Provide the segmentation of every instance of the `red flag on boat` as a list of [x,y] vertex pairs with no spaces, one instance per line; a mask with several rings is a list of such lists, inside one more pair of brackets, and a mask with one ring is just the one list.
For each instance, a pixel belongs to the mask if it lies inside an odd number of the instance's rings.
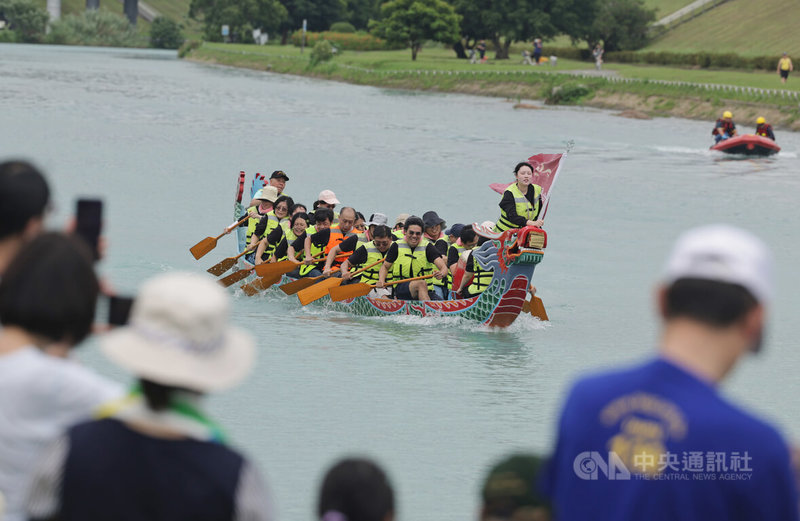
[[[563,157],[567,154],[537,154],[528,158],[528,162],[533,166],[533,183],[542,187],[542,196],[543,204],[542,219],[546,213],[549,196],[563,162]],[[493,183],[489,185],[493,190],[501,194],[514,182],[508,183]]]

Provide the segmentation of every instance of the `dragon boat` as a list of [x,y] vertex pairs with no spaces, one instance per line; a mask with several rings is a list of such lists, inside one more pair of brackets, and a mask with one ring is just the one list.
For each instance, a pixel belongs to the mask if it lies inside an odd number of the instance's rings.
[[[507,327],[513,323],[522,310],[536,266],[541,262],[547,242],[546,232],[540,228],[530,227],[509,230],[499,233],[478,225],[473,225],[477,234],[492,239],[473,251],[473,255],[482,269],[493,270],[493,278],[485,291],[475,297],[435,301],[401,300],[363,296],[335,302],[327,296],[317,301],[332,310],[363,316],[409,315],[422,316],[442,315],[447,316],[458,316],[490,326]],[[242,203],[246,173],[240,171],[234,213],[237,220],[244,214],[245,209]],[[238,252],[242,252],[246,246],[244,228],[238,228]],[[264,177],[257,173],[251,191],[251,198],[264,182]],[[250,269],[251,265],[240,259],[240,269]],[[284,276],[281,283],[295,280]]]

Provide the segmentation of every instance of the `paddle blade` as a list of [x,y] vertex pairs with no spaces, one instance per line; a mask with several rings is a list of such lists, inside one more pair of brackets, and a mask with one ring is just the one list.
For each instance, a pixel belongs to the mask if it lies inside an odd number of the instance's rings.
[[549,321],[549,318],[547,314],[541,298],[534,296],[531,301],[531,314],[537,317],[543,321]]
[[303,306],[320,299],[328,295],[330,289],[339,286],[342,282],[341,278],[328,278],[297,293],[299,300]]
[[354,283],[350,284],[331,288],[329,293],[332,301],[340,301],[367,295],[374,287],[365,283]]
[[239,270],[219,280],[219,281],[224,287],[228,287],[246,278],[251,274],[251,270],[247,269],[242,269],[244,270]]
[[220,276],[234,266],[238,258],[233,257],[229,257],[208,269],[207,272],[215,276]]
[[276,275],[268,277],[262,277],[253,282],[243,285],[241,288],[247,296],[253,296],[267,289],[282,279],[282,275]]
[[190,248],[190,252],[194,257],[195,259],[199,259],[215,248],[217,243],[216,239],[212,237],[207,237],[202,240],[192,247]]
[[256,272],[260,277],[264,277],[278,275],[282,275],[290,272],[297,268],[300,265],[287,260],[271,263],[264,263],[260,264],[255,267]]
[[320,277],[308,277],[306,278],[301,278],[291,282],[281,285],[280,288],[286,295],[293,295],[302,290],[314,284],[320,280]]

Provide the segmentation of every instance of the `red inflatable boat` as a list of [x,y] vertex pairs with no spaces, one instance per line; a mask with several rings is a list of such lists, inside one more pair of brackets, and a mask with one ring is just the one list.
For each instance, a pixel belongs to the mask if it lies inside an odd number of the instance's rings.
[[766,156],[774,154],[780,151],[780,147],[773,140],[763,137],[755,135],[740,135],[719,142],[710,148],[714,150],[726,153],[733,154]]

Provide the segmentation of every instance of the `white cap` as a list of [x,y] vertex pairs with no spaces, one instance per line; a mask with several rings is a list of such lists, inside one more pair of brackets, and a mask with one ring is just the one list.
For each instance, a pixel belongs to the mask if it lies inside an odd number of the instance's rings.
[[109,359],[138,376],[162,384],[198,391],[210,391],[231,387],[245,377],[254,365],[255,357],[254,339],[247,333],[229,326],[230,297],[211,277],[192,273],[170,272],[153,277],[144,283],[132,307],[130,324],[110,332],[101,339],[101,349]]
[[764,243],[751,233],[729,225],[709,225],[692,229],[684,233],[678,238],[666,265],[664,275],[664,283],[670,284],[681,278],[696,278],[736,284],[745,288],[761,303],[769,303],[773,295],[773,262],[771,253]]
[[334,192],[330,190],[324,190],[319,194],[318,199],[325,202],[329,204],[341,204],[339,200],[336,197]]

